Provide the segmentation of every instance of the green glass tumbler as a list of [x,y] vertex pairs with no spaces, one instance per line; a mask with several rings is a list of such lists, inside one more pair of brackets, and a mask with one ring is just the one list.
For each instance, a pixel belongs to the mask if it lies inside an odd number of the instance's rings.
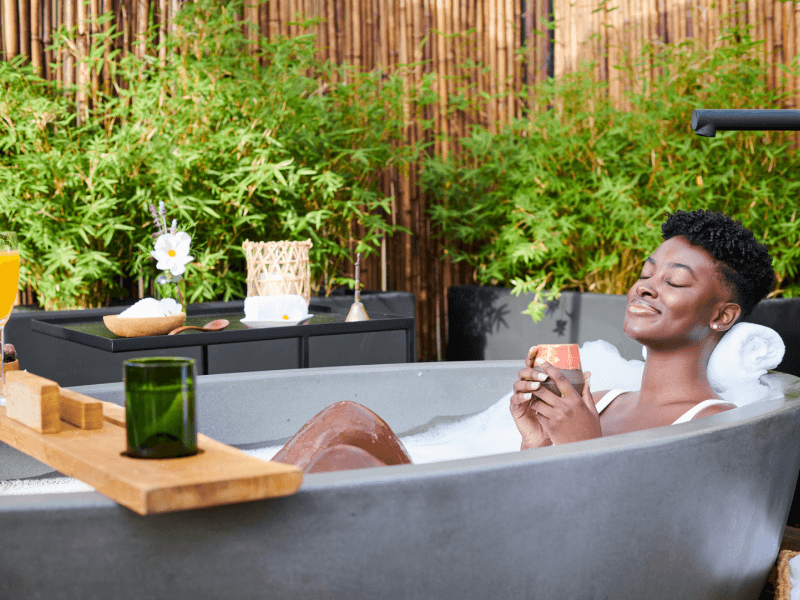
[[197,440],[195,406],[196,367],[194,359],[172,357],[153,357],[124,360],[123,368],[126,407],[127,455],[136,458],[174,458],[197,454]]

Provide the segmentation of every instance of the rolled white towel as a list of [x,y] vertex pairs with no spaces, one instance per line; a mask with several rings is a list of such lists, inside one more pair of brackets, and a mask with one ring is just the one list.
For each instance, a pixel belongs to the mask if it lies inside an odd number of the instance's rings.
[[707,374],[712,387],[719,393],[727,391],[745,384],[755,382],[769,370],[776,368],[783,358],[785,351],[785,345],[779,334],[771,328],[751,323],[737,323],[725,334],[713,352],[709,360]]

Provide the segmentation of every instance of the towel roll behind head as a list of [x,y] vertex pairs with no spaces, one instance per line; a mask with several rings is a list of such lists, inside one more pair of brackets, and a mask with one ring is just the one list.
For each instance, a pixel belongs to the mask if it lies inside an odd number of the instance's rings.
[[751,323],[737,323],[722,338],[709,359],[708,372],[709,382],[716,391],[724,391],[745,382],[755,380],[780,364],[785,352],[785,345],[779,334],[771,328]]

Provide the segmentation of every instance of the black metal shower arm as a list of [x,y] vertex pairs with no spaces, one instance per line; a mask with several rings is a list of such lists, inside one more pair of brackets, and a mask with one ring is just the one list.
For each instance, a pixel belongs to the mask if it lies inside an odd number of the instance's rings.
[[695,109],[692,113],[691,123],[693,131],[699,135],[707,137],[714,137],[717,130],[726,131],[760,130],[781,131],[800,131],[800,110],[754,109]]

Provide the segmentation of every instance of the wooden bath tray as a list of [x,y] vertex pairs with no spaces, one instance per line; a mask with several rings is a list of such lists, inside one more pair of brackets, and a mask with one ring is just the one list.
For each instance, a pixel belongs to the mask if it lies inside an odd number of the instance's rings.
[[40,433],[7,416],[5,407],[0,405],[0,440],[66,475],[85,482],[102,494],[142,515],[214,506],[289,495],[295,493],[301,485],[303,472],[295,466],[259,459],[198,433],[199,454],[189,457],[166,459],[135,459],[121,454],[126,448],[125,408],[103,401],[103,423],[100,429],[81,429],[62,420],[59,433]]

